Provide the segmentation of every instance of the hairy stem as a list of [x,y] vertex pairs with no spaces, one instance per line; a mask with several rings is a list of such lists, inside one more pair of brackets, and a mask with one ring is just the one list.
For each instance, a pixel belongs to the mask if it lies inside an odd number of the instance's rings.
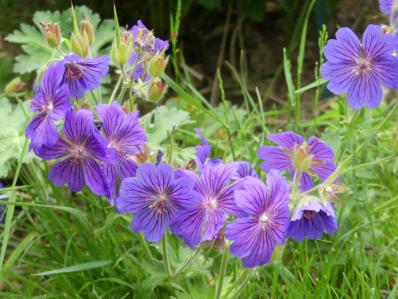
[[225,274],[228,262],[229,254],[229,246],[227,245],[225,245],[224,252],[222,258],[220,269],[219,278],[218,282],[216,286],[216,290],[214,298],[216,299],[220,299],[221,297],[222,290]]
[[175,276],[179,275],[199,254],[201,251],[201,247],[197,247],[194,252],[187,258],[179,269],[178,268],[174,275]]
[[168,254],[167,243],[167,231],[161,241],[162,251],[163,261],[165,270],[169,277],[170,276],[172,275],[171,270]]

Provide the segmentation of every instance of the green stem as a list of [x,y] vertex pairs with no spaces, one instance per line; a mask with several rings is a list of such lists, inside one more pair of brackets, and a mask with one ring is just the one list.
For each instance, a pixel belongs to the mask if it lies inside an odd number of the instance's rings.
[[113,90],[108,104],[111,104],[113,101],[119,88],[120,88],[121,83],[123,79],[123,77],[124,76],[120,75],[118,80],[116,84],[114,89]]
[[[247,270],[238,278],[240,279],[236,281],[231,289],[231,291],[226,294],[227,295],[223,297],[226,299],[231,298],[231,299],[238,298],[238,296],[249,281],[252,276],[255,272],[257,270],[250,270],[252,271]],[[234,293],[229,298],[228,295],[237,287],[238,287]],[[243,282],[242,280],[243,278]]]
[[168,275],[169,276],[173,275],[172,274],[169,260],[167,246],[167,230],[161,242],[162,250],[163,261],[165,270]]
[[228,262],[229,254],[229,247],[226,243],[225,247],[221,262],[219,278],[218,282],[216,286],[215,299],[220,299],[221,297],[222,290],[225,274]]
[[[4,260],[9,239],[9,236],[11,228],[12,220],[14,212],[15,207],[16,206],[12,205],[7,207],[7,211],[5,225],[4,229],[3,240],[1,248],[0,259],[0,273],[2,272],[3,264]],[[29,141],[28,139],[25,139],[25,141],[19,158],[17,167],[13,180],[12,184],[12,188],[15,188],[17,183],[23,162],[23,158],[27,149]],[[15,203],[16,201],[16,189],[12,189],[14,190],[12,191],[9,199],[9,203]]]
[[385,124],[392,116],[396,111],[398,107],[398,100],[394,105],[390,110],[390,111],[380,124],[378,127],[377,131],[381,129],[382,129]]
[[123,83],[123,85],[120,92],[118,97],[117,100],[118,103],[122,104],[122,100],[127,89],[127,88]]
[[[245,268],[241,273],[235,280],[235,282],[231,285],[226,293],[223,297],[224,298],[229,298],[229,295],[242,283],[250,273],[250,271],[249,270]],[[233,298],[235,297],[230,297]]]
[[151,252],[147,242],[145,240],[142,234],[141,233],[137,235],[139,235],[139,238],[144,248],[145,253],[150,260],[153,261],[154,259],[154,258]]
[[201,247],[198,247],[184,262],[180,268],[175,272],[174,276],[178,276],[194,259],[198,256],[201,251]]
[[295,204],[298,197],[299,193],[300,194],[299,190],[299,186],[302,174],[302,171],[298,169],[296,169],[294,174],[292,186],[291,197]]
[[127,76],[125,72],[124,67],[123,65],[120,65],[121,72],[123,76],[125,81],[127,82],[128,80]]

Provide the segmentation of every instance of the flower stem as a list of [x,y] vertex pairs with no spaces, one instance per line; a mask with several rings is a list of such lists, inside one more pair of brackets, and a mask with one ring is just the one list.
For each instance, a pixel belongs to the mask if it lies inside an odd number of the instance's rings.
[[142,234],[138,234],[141,242],[143,246],[145,253],[150,260],[152,261],[154,258],[151,252],[147,242],[145,240]]
[[216,290],[214,298],[216,299],[220,299],[221,297],[222,290],[225,274],[229,256],[229,247],[226,243],[222,259],[220,269],[220,274],[218,282],[216,286]]
[[[243,277],[240,277],[244,279],[243,281],[239,280],[237,285],[238,287],[231,297],[230,298],[237,298],[243,289],[249,281],[255,270],[254,270],[251,272],[247,271],[246,273],[248,274]],[[229,298],[227,296],[226,295],[225,299]],[[234,286],[235,288],[235,285]]]
[[[235,280],[235,282],[231,285],[226,293],[223,298],[229,298],[229,296],[242,282],[242,281],[246,280],[246,278],[250,273],[248,269],[243,269],[240,274]],[[231,298],[235,298],[233,295]],[[236,295],[236,292],[235,293]]]
[[166,273],[170,276],[172,275],[171,270],[168,254],[167,245],[167,230],[163,238],[162,239],[161,243],[162,247],[162,253],[164,266]]
[[198,256],[201,251],[201,247],[197,247],[194,252],[187,258],[179,269],[177,269],[177,270],[173,276],[176,276],[180,274],[194,259]]
[[120,86],[122,82],[123,78],[123,77],[124,76],[120,75],[115,87],[114,88],[109,101],[108,104],[111,104],[113,101],[116,95],[116,93]]
[[298,169],[296,169],[294,173],[293,181],[292,186],[292,190],[291,192],[293,201],[296,202],[299,192],[299,186],[302,174],[302,171]]

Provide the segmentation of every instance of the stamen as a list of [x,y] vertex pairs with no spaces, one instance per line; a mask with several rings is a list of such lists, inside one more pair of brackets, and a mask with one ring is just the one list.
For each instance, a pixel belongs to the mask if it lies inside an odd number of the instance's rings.
[[77,64],[69,63],[70,64],[66,64],[65,69],[66,67],[65,75],[67,79],[72,80],[77,80],[79,79],[84,75]]
[[305,210],[303,214],[303,216],[307,219],[311,219],[318,213],[315,211],[309,210]]
[[154,209],[156,212],[161,214],[161,213],[165,212],[165,209],[169,200],[169,198],[167,194],[163,192],[154,196],[154,200],[153,203],[150,204],[149,207],[150,208]]

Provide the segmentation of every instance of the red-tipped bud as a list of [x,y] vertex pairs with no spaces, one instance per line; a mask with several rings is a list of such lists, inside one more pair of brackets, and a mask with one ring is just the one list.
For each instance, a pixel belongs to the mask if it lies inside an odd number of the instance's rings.
[[153,77],[161,77],[163,74],[168,62],[168,57],[165,57],[165,55],[163,52],[155,54],[151,59],[150,59],[148,68],[149,74]]
[[127,63],[129,61],[132,50],[133,44],[133,38],[131,33],[127,28],[124,32],[120,34],[120,41],[119,45],[116,38],[112,46],[111,52],[111,56],[114,63],[118,65],[123,65]]
[[80,24],[80,30],[81,34],[85,34],[87,37],[89,44],[92,44],[95,40],[95,32],[93,27],[89,21],[87,20],[83,20]]
[[84,33],[80,33],[76,34],[72,33],[71,40],[71,51],[81,57],[86,57],[89,53],[89,41],[87,35]]
[[26,84],[22,81],[20,77],[16,77],[6,85],[5,90],[4,90],[6,94],[14,94],[22,91],[26,86]]
[[48,44],[51,48],[55,48],[59,46],[61,42],[62,37],[61,34],[58,24],[54,24],[50,23],[46,25],[40,22],[40,26],[44,36]]
[[167,90],[168,86],[165,82],[162,82],[162,80],[158,78],[155,78],[151,83],[149,86],[147,93],[147,99],[150,101],[156,102],[161,100],[164,96]]

